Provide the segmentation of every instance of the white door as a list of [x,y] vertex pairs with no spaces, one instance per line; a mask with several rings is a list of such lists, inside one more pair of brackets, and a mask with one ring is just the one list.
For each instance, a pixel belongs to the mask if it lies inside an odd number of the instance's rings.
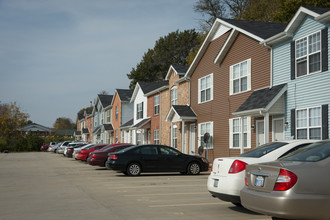
[[256,133],[257,137],[256,139],[257,143],[257,146],[263,145],[265,143],[264,140],[264,121],[258,121],[256,122],[257,126],[256,128],[257,130],[257,135]]
[[284,120],[282,119],[275,119],[273,122],[273,140],[275,141],[279,141],[284,140],[284,126],[283,128]]
[[189,153],[187,154],[194,155],[195,155],[195,132],[196,134],[195,128],[195,124],[191,124],[190,127],[189,143]]

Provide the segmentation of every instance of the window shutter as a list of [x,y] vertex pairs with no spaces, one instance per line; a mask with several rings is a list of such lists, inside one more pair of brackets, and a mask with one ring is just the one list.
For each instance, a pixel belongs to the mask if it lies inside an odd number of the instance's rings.
[[251,58],[247,60],[247,89],[248,91],[251,90]]
[[328,71],[328,28],[326,28],[321,31],[321,41],[322,61],[322,72],[327,71]]
[[295,78],[295,41],[291,42],[291,80],[294,80]]
[[329,137],[329,128],[328,111],[328,105],[322,105],[322,140],[330,138]]
[[201,79],[198,79],[198,103],[202,102],[201,101]]
[[229,85],[230,88],[230,95],[233,95],[233,66],[230,66],[230,84],[229,82],[230,86]]
[[294,139],[296,138],[295,134],[296,128],[296,122],[295,124],[296,120],[295,109],[291,109],[291,135],[293,138]]
[[233,119],[229,119],[229,147],[232,148],[233,148]]
[[138,119],[138,104],[136,104],[136,119]]
[[248,116],[247,119],[247,147],[249,147],[250,149],[251,145],[251,116]]
[[214,85],[213,80],[213,72],[210,76],[210,81],[211,89],[210,94],[211,92],[210,97],[211,95],[210,100],[213,100],[213,90],[214,86],[212,85]]

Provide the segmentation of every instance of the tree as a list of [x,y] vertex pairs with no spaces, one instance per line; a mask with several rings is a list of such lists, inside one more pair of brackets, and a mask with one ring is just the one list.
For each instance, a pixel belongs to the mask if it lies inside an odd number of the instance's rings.
[[90,111],[93,110],[93,106],[91,106],[89,107],[83,108],[78,111],[78,114],[83,114],[85,111],[86,109],[87,111],[90,110]]
[[55,130],[68,129],[73,129],[75,128],[75,124],[73,123],[71,119],[63,117],[59,117],[61,118],[57,118],[53,126]]
[[141,62],[137,64],[136,68],[132,68],[131,72],[127,75],[131,82],[129,87],[133,89],[137,81],[143,81],[149,82],[156,81],[162,81],[165,77],[168,70],[171,64],[176,64],[187,65],[187,58],[190,52],[194,47],[200,43],[199,38],[199,34],[193,30],[186,30],[182,32],[176,31],[177,32],[172,32],[156,41],[155,45],[153,49],[149,49],[143,56]]
[[13,138],[18,136],[19,134],[19,129],[27,123],[27,118],[30,116],[26,113],[21,112],[20,108],[16,105],[16,102],[8,104],[0,104],[0,138],[4,139],[6,144],[9,144],[9,141]]

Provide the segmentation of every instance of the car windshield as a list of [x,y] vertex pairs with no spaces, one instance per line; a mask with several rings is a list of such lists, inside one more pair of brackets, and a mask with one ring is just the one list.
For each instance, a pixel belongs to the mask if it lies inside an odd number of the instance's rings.
[[329,157],[330,155],[330,143],[329,141],[327,142],[317,142],[309,145],[299,150],[292,154],[290,154],[282,158],[281,160],[286,161],[294,161],[311,162],[315,162],[323,160]]
[[269,143],[262,145],[261,146],[247,152],[240,155],[238,156],[242,157],[246,157],[259,158],[281,147],[289,143],[283,142],[272,142],[274,143]]

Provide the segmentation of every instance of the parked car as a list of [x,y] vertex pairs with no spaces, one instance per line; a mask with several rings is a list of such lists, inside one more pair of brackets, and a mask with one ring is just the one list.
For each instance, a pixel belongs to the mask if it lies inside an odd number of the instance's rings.
[[89,154],[90,153],[96,150],[103,148],[104,146],[108,146],[106,144],[102,144],[100,145],[96,145],[82,149],[77,157],[77,159],[81,160],[86,161]]
[[68,157],[72,158],[73,156],[73,152],[75,148],[77,148],[87,145],[85,144],[81,143],[79,144],[75,144],[70,146],[70,143],[68,147],[66,147],[65,156]]
[[[84,142],[72,142],[70,143],[66,146],[64,148],[64,153],[63,151],[64,156],[67,156],[67,152],[68,148],[77,146],[81,146],[85,144]],[[71,151],[71,157],[72,155],[73,151],[72,153]]]
[[87,159],[88,164],[92,165],[93,166],[98,166],[105,167],[105,164],[108,158],[108,154],[110,153],[117,152],[123,149],[134,145],[130,144],[124,143],[116,143],[118,144],[113,144],[106,147],[105,149],[101,150],[95,150],[95,151],[90,153]]
[[121,172],[127,175],[134,176],[138,176],[142,172],[178,172],[191,174],[195,175],[200,173],[202,171],[207,171],[209,164],[206,158],[184,154],[173,148],[168,146],[158,145],[139,145],[126,148],[118,152],[109,154],[109,157],[106,163],[107,168]]
[[61,142],[63,143],[58,147],[57,152],[59,154],[63,154],[66,146],[73,141],[63,141],[65,142]]
[[321,141],[310,145],[300,150],[293,154],[273,162],[248,165],[246,171],[246,185],[241,192],[241,197],[242,205],[248,209],[267,215],[273,216],[273,219],[279,218],[292,219],[323,219],[330,220],[330,186],[329,188],[330,177],[329,173],[330,169],[330,140],[327,141]]
[[82,149],[89,148],[87,147],[95,146],[95,144],[89,144],[76,148],[74,148],[72,157],[77,160],[78,160],[77,157],[79,154],[81,150]]
[[56,142],[51,142],[50,141],[49,146],[47,150],[48,152],[52,151],[52,149],[56,144]]
[[46,152],[49,147],[49,143],[43,143],[43,144],[40,149],[41,151]]
[[56,153],[58,148],[62,143],[63,142],[58,142],[60,143],[56,143],[51,149],[50,152],[52,152]]
[[272,142],[253,149],[247,152],[235,157],[228,157],[218,158],[214,159],[211,172],[208,178],[207,185],[209,191],[213,197],[218,198],[224,201],[231,202],[236,205],[240,207],[240,190],[244,187],[245,169],[247,164],[253,164],[257,163],[273,161],[286,155],[291,152],[315,142],[316,141],[310,140],[287,140],[289,141],[276,142]]

